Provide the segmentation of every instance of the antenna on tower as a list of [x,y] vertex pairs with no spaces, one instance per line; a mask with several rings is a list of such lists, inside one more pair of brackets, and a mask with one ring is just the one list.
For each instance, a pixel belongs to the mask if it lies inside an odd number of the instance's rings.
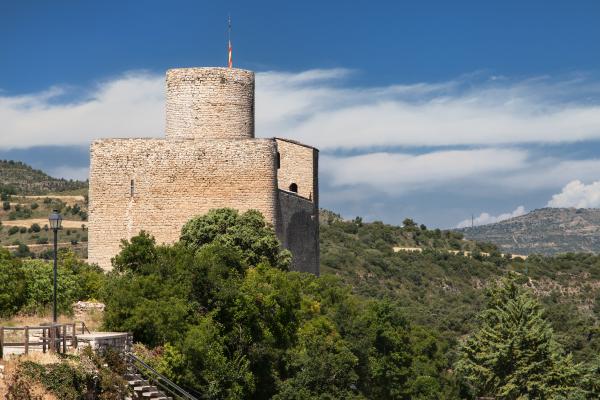
[[229,13],[228,18],[228,68],[232,68],[233,64],[232,59],[232,53],[231,34],[231,17]]
[[474,226],[474,216],[472,213],[471,222],[471,228],[475,227]]

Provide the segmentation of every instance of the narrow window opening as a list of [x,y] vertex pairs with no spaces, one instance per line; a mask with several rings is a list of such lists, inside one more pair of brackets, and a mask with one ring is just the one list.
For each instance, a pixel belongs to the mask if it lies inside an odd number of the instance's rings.
[[292,183],[289,187],[289,189],[291,192],[298,193],[298,187],[296,183]]
[[281,161],[280,157],[280,153],[278,151],[276,154],[276,163],[277,169],[280,169]]
[[130,196],[133,196],[135,192],[135,186],[133,178],[130,183]]

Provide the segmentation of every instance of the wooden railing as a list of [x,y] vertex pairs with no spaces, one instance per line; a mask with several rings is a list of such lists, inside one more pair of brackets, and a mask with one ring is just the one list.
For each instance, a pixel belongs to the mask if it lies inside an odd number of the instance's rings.
[[[68,347],[77,348],[77,334],[91,333],[83,321],[78,322],[51,324],[46,325],[15,327],[0,326],[0,358],[3,358],[5,348],[10,347],[19,349],[23,347],[23,353],[27,354],[32,350],[42,351],[43,353],[50,352],[66,353]],[[33,341],[31,336],[36,337]]]

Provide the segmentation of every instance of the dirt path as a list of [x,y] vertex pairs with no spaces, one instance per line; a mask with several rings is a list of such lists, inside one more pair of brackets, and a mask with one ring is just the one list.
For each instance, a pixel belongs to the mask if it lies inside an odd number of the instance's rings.
[[85,199],[84,196],[78,195],[41,195],[37,196],[14,196],[19,197],[36,200],[37,199],[43,199],[47,198],[56,199],[60,200],[69,205],[72,205],[76,203],[85,203]]

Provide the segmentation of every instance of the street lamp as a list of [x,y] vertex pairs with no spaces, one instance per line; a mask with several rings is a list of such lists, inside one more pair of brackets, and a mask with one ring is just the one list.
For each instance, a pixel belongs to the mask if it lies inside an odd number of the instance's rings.
[[53,323],[57,323],[57,244],[58,230],[61,229],[62,217],[58,212],[58,210],[53,210],[52,214],[49,217],[49,221],[50,227],[54,234],[54,267],[53,271],[54,275],[53,298]]

